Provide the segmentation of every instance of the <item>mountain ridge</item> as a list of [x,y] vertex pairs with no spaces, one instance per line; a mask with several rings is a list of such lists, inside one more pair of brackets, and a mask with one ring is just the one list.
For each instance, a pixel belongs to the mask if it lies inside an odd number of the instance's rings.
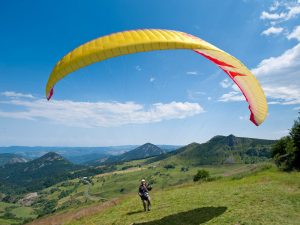
[[107,159],[103,160],[103,158],[93,161],[90,162],[90,165],[101,164],[108,164],[117,163],[134,160],[138,159],[142,159],[160,155],[166,153],[166,151],[153,144],[148,142],[134,149],[124,153],[120,155],[112,156],[108,157]]
[[253,163],[258,161],[265,160],[271,157],[271,145],[276,142],[272,140],[242,137],[237,137],[231,134],[227,136],[218,135],[211,138],[208,142],[200,144],[195,142],[178,149],[170,154],[169,157],[164,158],[164,163],[168,163],[175,162],[179,163],[196,165],[213,164],[240,163]]

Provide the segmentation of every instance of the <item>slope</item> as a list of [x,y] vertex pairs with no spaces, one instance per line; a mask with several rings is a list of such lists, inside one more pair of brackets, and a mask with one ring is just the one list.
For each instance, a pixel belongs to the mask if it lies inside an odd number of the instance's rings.
[[57,217],[53,216],[32,222],[31,225],[45,224],[45,222],[50,221],[54,224],[58,224],[79,225],[83,224],[106,225],[143,225],[188,225],[211,224],[247,224],[256,225],[260,224],[271,225],[278,225],[285,224],[296,225],[300,219],[300,174],[295,172],[287,174],[276,170],[275,168],[266,168],[263,171],[245,175],[241,174],[237,176],[229,177],[210,182],[191,184],[174,187],[163,190],[153,190],[151,194],[153,205],[151,212],[143,212],[141,202],[136,194],[125,196],[113,204],[108,203],[98,210],[94,209],[96,205],[90,208],[85,208],[85,214],[80,215],[80,211],[73,211],[74,216],[65,217],[62,214]]
[[22,156],[14,154],[8,153],[0,153],[0,167],[6,164],[22,163],[26,162],[30,161],[29,160]]
[[207,142],[202,144],[194,143],[190,144],[179,149],[174,152],[170,153],[162,162],[165,164],[174,164],[190,166],[205,165],[223,164],[242,163],[254,163],[265,160],[271,157],[271,146],[275,141],[271,140],[267,140],[250,138],[240,137],[235,137],[233,134],[228,136],[216,136]]
[[27,163],[9,164],[3,166],[0,171],[0,189],[2,193],[12,192],[17,190],[22,191],[33,191],[38,190],[51,185],[60,181],[66,178],[68,172],[84,168],[81,166],[75,165],[66,160],[61,156],[54,152],[50,152],[39,158],[28,162]]

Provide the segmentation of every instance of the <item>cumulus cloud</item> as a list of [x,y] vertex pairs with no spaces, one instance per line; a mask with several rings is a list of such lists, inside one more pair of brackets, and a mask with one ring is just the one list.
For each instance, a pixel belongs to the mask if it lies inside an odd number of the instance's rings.
[[260,62],[256,68],[252,69],[253,74],[258,77],[262,85],[267,97],[271,100],[270,104],[281,104],[285,105],[292,104],[300,104],[300,43],[295,46],[287,50],[283,53],[276,57],[272,57],[265,59]]
[[283,30],[283,28],[281,27],[275,27],[273,26],[265,30],[260,34],[265,35],[267,35],[265,36],[280,34]]
[[[257,67],[252,70],[253,73],[257,76],[276,76],[282,80],[286,79],[286,75],[288,74],[288,75],[292,74],[293,78],[296,74],[299,80],[299,73],[298,73],[300,65],[300,44],[298,44],[292,48],[287,50],[282,54],[281,55],[276,57],[272,57],[262,60]],[[280,78],[280,75],[282,78],[284,73],[284,79]]]
[[204,112],[204,109],[197,103],[183,102],[157,103],[151,105],[147,107],[143,105],[132,102],[127,102],[123,103],[117,102],[80,102],[65,100],[57,100],[49,101],[42,99],[15,99],[10,97],[4,101],[1,101],[0,104],[10,106],[11,110],[8,111],[0,110],[0,117],[19,119],[36,120],[45,120],[63,125],[78,127],[112,127],[130,124],[141,124],[159,122],[164,120],[181,119],[199,114]]

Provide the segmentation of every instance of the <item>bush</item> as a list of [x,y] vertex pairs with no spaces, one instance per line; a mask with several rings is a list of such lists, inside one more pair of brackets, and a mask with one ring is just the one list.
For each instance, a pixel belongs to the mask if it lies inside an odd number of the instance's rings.
[[204,179],[204,181],[208,180],[208,179],[210,176],[208,171],[203,169],[202,170],[198,170],[197,174],[194,176],[193,181],[195,182],[199,181],[203,181]]
[[168,164],[163,167],[166,169],[174,169],[175,167],[175,166],[171,164]]
[[73,191],[72,189],[68,190],[64,190],[58,195],[58,199],[61,199],[70,195]]
[[188,167],[181,167],[181,172],[186,172],[190,169]]
[[2,218],[5,219],[15,219],[16,218],[15,214],[14,214],[11,212],[6,211],[3,215]]

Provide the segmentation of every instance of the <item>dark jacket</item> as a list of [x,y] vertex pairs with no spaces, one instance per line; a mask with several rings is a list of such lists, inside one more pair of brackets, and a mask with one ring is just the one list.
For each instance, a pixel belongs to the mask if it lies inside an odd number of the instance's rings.
[[141,198],[146,200],[147,198],[148,200],[149,192],[146,185],[140,185],[139,190],[139,195]]

